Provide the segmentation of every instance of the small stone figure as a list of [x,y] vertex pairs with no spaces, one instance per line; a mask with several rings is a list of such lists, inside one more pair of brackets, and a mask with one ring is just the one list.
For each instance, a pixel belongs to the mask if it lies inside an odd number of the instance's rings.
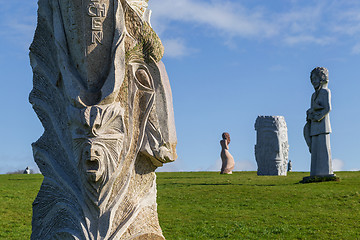
[[259,116],[256,120],[255,127],[256,132],[257,130],[257,138],[255,148],[255,156],[258,167],[257,174],[262,175],[287,176],[289,144],[288,143],[287,127],[284,116]]
[[291,160],[289,160],[288,165],[288,172],[291,172],[292,170],[292,164]]
[[220,142],[221,148],[222,148],[221,152],[220,156],[221,154],[222,163],[221,174],[232,174],[232,170],[234,169],[235,163],[233,157],[229,152],[228,150],[229,148],[228,146],[230,142],[230,137],[229,133],[225,132],[222,135],[222,139]]
[[315,176],[334,176],[332,166],[330,143],[330,138],[331,128],[329,114],[331,110],[331,93],[328,87],[329,78],[328,77],[328,70],[322,67],[318,67],[313,69],[310,76],[311,82],[315,90],[311,98],[311,108],[307,110],[307,122],[304,128],[304,136],[310,152],[311,154],[311,166],[310,177]]
[[24,174],[30,174],[30,170],[29,167],[26,167],[26,168],[23,173]]

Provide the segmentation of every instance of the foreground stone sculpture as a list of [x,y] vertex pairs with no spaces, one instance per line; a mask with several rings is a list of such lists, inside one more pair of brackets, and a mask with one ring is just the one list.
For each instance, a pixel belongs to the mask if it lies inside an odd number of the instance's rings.
[[222,163],[221,174],[232,174],[232,170],[234,169],[235,164],[233,156],[230,154],[228,145],[230,144],[230,137],[229,133],[225,132],[222,135],[222,140],[220,141],[221,149],[222,147],[221,152],[220,157],[221,155]]
[[34,158],[44,177],[41,188],[33,204],[32,239],[84,239],[88,240],[103,239],[164,239],[157,217],[155,169],[176,159],[176,135],[174,121],[171,90],[165,68],[161,60],[163,53],[162,43],[151,27],[149,22],[150,14],[145,0],[65,0],[59,1],[39,0],[38,23],[33,42],[30,48],[30,58],[33,71],[33,89],[30,95],[30,100],[45,130],[43,135],[33,146]]
[[288,172],[291,172],[292,170],[292,162],[293,161],[289,160],[288,165]]
[[24,174],[30,174],[30,170],[29,167],[26,167],[26,168],[23,173]]
[[310,176],[334,176],[332,166],[330,143],[330,138],[331,128],[329,114],[331,110],[331,93],[328,87],[329,78],[328,77],[328,70],[322,67],[318,67],[312,70],[310,78],[315,91],[311,98],[311,108],[307,110],[307,122],[304,128],[304,137],[311,153],[311,167]]
[[255,125],[255,129],[257,132],[257,141],[255,147],[255,155],[258,167],[257,175],[274,175],[285,176],[287,175],[288,155],[289,147],[288,143],[287,126],[285,120],[283,116],[259,116],[256,121]]

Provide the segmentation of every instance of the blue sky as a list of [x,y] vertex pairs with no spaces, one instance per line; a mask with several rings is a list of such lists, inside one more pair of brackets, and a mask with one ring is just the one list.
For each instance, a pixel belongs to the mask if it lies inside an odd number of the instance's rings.
[[[254,123],[258,115],[283,115],[287,123],[290,149],[289,155],[295,171],[309,171],[310,155],[302,135],[302,131],[313,90],[309,78],[310,71],[317,66],[328,67],[330,74],[329,88],[332,92],[332,111],[330,115],[332,127],[331,144],[335,170],[359,170],[360,129],[355,126],[360,118],[360,81],[359,77],[360,39],[360,2],[356,0],[206,0],[150,0],[150,7],[153,11],[151,23],[165,44],[165,56],[162,60],[166,65],[172,87],[178,140],[178,161],[165,166],[161,171],[197,171],[218,170],[220,166],[220,140],[222,132],[228,131],[231,136],[230,150],[236,161],[236,170],[257,170],[254,152],[255,136]],[[28,95],[32,87],[32,74],[28,57],[28,50],[36,25],[36,1],[13,0],[2,3],[0,27],[0,61],[2,73],[2,93],[0,97],[3,107],[0,121],[3,136],[0,140],[0,173],[37,166],[32,159],[31,143],[37,140],[43,132],[42,127],[28,101]]]

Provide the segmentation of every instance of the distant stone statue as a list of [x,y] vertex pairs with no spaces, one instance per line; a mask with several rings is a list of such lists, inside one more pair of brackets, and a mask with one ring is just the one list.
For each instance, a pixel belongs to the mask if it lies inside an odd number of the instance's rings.
[[233,156],[230,154],[228,145],[230,144],[230,137],[229,133],[225,132],[222,135],[222,140],[220,141],[221,149],[221,154],[222,163],[221,174],[232,174],[232,170],[234,169],[235,164]]
[[32,145],[34,158],[44,178],[39,192],[33,204],[32,232],[31,239],[93,240],[148,239],[164,240],[157,213],[155,169],[176,159],[176,134],[170,83],[162,60],[164,49],[161,40],[151,27],[148,0],[63,0],[59,1],[38,0],[38,20],[33,42],[30,47],[30,59],[33,72],[33,89],[29,98],[32,105],[44,127],[44,134]]
[[292,170],[292,162],[293,161],[289,160],[288,165],[288,172],[291,172]]
[[257,138],[255,148],[255,155],[258,167],[257,175],[272,175],[287,176],[288,159],[288,155],[289,149],[288,141],[287,126],[285,120],[283,116],[259,116],[256,121],[255,125],[255,129],[257,132]]
[[26,168],[23,173],[24,174],[30,174],[30,170],[29,167],[26,167]]
[[330,122],[329,113],[331,110],[331,93],[328,87],[329,78],[328,77],[328,70],[322,67],[318,67],[312,70],[310,78],[315,91],[312,95],[311,100],[311,108],[307,110],[307,116],[306,118],[307,122],[304,128],[304,136],[310,152],[311,154],[311,165],[310,176],[333,176],[332,161],[331,157],[330,140],[331,127]]

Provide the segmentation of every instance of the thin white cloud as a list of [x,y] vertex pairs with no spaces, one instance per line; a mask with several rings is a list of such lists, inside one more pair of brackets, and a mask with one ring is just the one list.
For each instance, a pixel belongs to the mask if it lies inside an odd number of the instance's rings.
[[344,166],[344,162],[342,160],[338,159],[333,159],[332,162],[332,166],[334,171],[342,171]]
[[36,25],[36,19],[35,15],[33,16],[22,16],[20,13],[19,16],[13,17],[15,16],[9,16],[5,17],[0,25],[0,36],[4,39],[8,41],[21,47],[22,48],[27,50],[30,44],[34,34]]
[[350,35],[354,35],[360,33],[360,16],[359,9],[351,9],[353,8],[338,12],[336,20],[337,20],[334,24],[332,28],[333,31],[339,33]]
[[330,37],[324,37],[322,38],[309,35],[299,35],[297,36],[289,36],[284,38],[284,42],[289,45],[308,44],[327,45],[335,41],[336,40]]
[[358,43],[354,46],[353,46],[352,50],[352,54],[360,54],[360,43]]
[[186,56],[195,51],[195,50],[186,46],[185,41],[186,40],[178,38],[170,39],[166,39],[166,38],[162,40],[162,41],[165,48],[165,56],[175,58]]
[[275,23],[281,26],[282,31],[289,33],[298,34],[296,35],[302,34],[306,32],[308,33],[316,31],[320,22],[322,15],[322,5],[318,3],[318,4],[310,6],[306,6],[304,7],[300,5],[294,5],[294,8],[284,13],[276,13],[274,19],[274,23]]
[[245,160],[243,161],[239,161],[235,162],[235,166],[234,171],[256,171],[257,167],[254,161]]
[[[222,0],[214,0],[210,1],[198,0],[166,1],[158,0],[151,0],[150,7],[154,12],[152,20],[156,30],[160,29],[160,34],[165,31],[171,28],[173,22],[185,22],[194,26],[199,29],[204,29],[204,33],[207,33],[211,35],[216,34],[222,38],[225,45],[232,45],[228,42],[236,42],[236,38],[244,38],[254,40],[258,40],[269,39],[280,44],[284,43],[290,46],[302,44],[313,44],[322,46],[337,42],[341,42],[346,35],[350,35],[354,38],[360,38],[360,4],[356,1],[336,1],[312,0],[305,3],[302,1],[293,1],[287,2],[288,8],[284,8],[284,10],[276,11],[265,5],[260,5],[250,8],[236,1]],[[357,53],[359,48],[354,45],[352,52]]]
[[171,21],[179,21],[193,23],[197,24],[201,27],[206,27],[215,29],[223,34],[227,34],[231,36],[240,36],[244,37],[253,36],[267,36],[274,35],[276,31],[276,28],[263,18],[262,10],[254,11],[245,8],[240,4],[228,1],[212,1],[208,2],[202,1],[185,0],[179,1],[159,1],[154,0],[150,3],[150,7],[156,14],[151,15],[153,16],[152,21],[155,28],[164,29],[164,24],[168,24]]
[[[350,7],[341,11],[337,11],[337,13],[334,17],[334,21],[330,24],[330,30],[334,35],[347,37],[347,39],[356,39],[356,40],[360,38],[360,5],[358,1],[357,3],[353,3],[353,6],[350,5]],[[351,53],[354,54],[360,54],[360,43],[358,42],[353,45],[351,49]],[[340,6],[336,7],[340,8]]]
[[221,158],[217,158],[219,159],[215,159],[217,160],[205,170],[207,171],[219,171],[221,170],[222,162]]
[[177,167],[176,162],[176,161],[172,163],[170,163],[164,164],[163,167],[160,167],[156,169],[156,172],[178,172],[181,170]]
[[189,171],[184,164],[184,163],[181,158],[178,158],[176,161],[169,163],[164,164],[163,166],[156,169],[156,172],[180,172]]

